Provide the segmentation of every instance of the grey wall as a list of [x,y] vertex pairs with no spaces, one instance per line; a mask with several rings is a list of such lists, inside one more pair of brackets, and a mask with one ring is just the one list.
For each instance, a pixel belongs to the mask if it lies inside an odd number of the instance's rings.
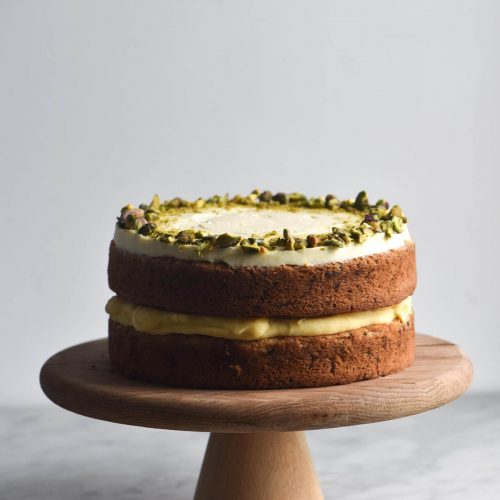
[[162,196],[198,197],[223,192],[246,192],[258,186],[275,190],[300,190],[312,195],[332,192],[348,198],[364,187],[373,198],[384,197],[406,209],[418,248],[419,285],[415,298],[417,329],[455,341],[471,355],[477,369],[473,390],[500,389],[497,365],[500,348],[498,232],[500,77],[500,3],[493,1],[213,1],[0,1],[0,145],[2,229],[0,302],[1,306],[0,393],[2,404],[44,400],[36,382],[39,367],[50,354],[69,345],[106,335],[105,302],[110,295],[106,282],[107,249],[118,209],[125,203],[147,201],[156,191]]

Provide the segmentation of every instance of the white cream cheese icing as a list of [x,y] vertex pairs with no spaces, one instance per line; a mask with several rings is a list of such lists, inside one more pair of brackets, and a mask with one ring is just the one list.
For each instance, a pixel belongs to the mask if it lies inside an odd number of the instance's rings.
[[236,340],[255,340],[274,337],[293,336],[313,336],[339,333],[378,324],[387,324],[398,318],[401,322],[407,322],[413,314],[411,296],[398,304],[373,310],[307,318],[276,319],[268,318],[233,318],[200,316],[178,313],[136,305],[124,301],[115,296],[108,301],[106,309],[112,320],[126,326],[132,326],[136,331],[152,334],[168,334],[172,333],[187,334],[199,334]]
[[309,234],[326,233],[330,232],[333,226],[341,228],[347,223],[361,223],[362,217],[352,213],[331,211],[297,210],[293,211],[289,210],[259,209],[244,206],[230,209],[215,207],[192,213],[177,214],[169,223],[169,227],[178,231],[189,229],[206,231],[211,234],[219,234],[228,233],[248,238],[254,234],[261,235],[275,231],[281,232],[285,227],[296,237],[305,237]]
[[269,267],[283,265],[303,265],[310,266],[345,261],[351,259],[375,254],[399,248],[412,241],[407,227],[400,233],[394,233],[392,237],[386,238],[385,233],[378,233],[368,238],[362,243],[351,243],[342,248],[336,247],[318,247],[292,251],[278,249],[262,254],[251,254],[243,252],[239,247],[217,248],[198,254],[197,249],[189,245],[173,245],[140,235],[133,230],[121,229],[117,224],[114,235],[114,241],[117,247],[130,253],[155,257],[166,256],[184,260],[200,260],[212,262],[224,262],[232,267],[253,266]]
[[[278,248],[262,254],[245,252],[240,247],[212,248],[200,252],[199,248],[193,245],[175,245],[141,235],[133,230],[120,228],[117,223],[113,240],[117,247],[131,253],[144,255],[152,257],[167,256],[185,260],[200,260],[212,262],[223,262],[233,267],[252,266],[269,267],[283,265],[316,265],[347,260],[383,252],[401,247],[411,238],[405,223],[402,233],[395,233],[389,238],[382,232],[369,237],[362,243],[351,242],[344,247],[331,247],[321,246],[292,251]],[[188,229],[216,235],[227,233],[245,238],[256,236],[261,237],[274,231],[278,236],[286,227],[294,237],[304,238],[309,234],[329,233],[334,226],[340,228],[361,222],[362,216],[349,212],[338,211],[259,209],[253,207],[241,206],[228,208],[212,207],[196,211],[172,215],[164,224],[158,223],[159,228],[174,233]]]

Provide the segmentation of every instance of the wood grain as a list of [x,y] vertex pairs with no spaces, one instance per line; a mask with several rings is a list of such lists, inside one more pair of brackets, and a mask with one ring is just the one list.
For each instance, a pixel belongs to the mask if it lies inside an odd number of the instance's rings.
[[66,409],[89,417],[131,425],[180,430],[226,432],[294,431],[362,424],[403,417],[436,408],[459,397],[469,386],[472,376],[472,366],[466,355],[455,345],[440,339],[424,335],[417,335],[416,363],[402,372],[382,378],[345,385],[306,389],[248,391],[235,391],[179,389],[131,380],[110,371],[108,360],[106,338],[71,347],[56,354],[45,363],[41,371],[40,380],[44,392],[53,402]]
[[312,462],[304,432],[268,432],[264,433],[211,433],[196,490],[194,500],[322,500],[323,496]]

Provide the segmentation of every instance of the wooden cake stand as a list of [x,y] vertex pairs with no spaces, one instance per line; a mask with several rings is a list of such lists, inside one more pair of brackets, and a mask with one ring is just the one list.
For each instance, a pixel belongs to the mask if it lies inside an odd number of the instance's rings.
[[70,411],[93,418],[130,425],[167,429],[211,432],[196,489],[195,500],[317,500],[323,498],[303,431],[370,423],[408,416],[444,405],[464,393],[472,379],[472,366],[465,354],[455,345],[440,339],[424,335],[417,335],[417,352],[415,364],[402,372],[382,378],[345,385],[306,389],[244,391],[179,389],[130,380],[110,371],[106,338],[71,347],[51,357],[43,366],[40,376],[43,391],[54,403]]

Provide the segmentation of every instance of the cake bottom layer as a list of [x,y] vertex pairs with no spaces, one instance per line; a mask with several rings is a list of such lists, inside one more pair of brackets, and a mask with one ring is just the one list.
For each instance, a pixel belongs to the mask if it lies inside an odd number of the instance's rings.
[[371,379],[397,372],[412,364],[415,354],[415,336],[412,316],[409,321],[404,323],[397,319],[387,324],[373,325],[337,334],[308,337],[280,337],[249,341],[241,340],[230,340],[202,335],[170,334],[161,335],[138,332],[134,328],[109,320],[109,353],[112,369],[128,377],[179,387],[222,389],[272,389],[310,387],[345,384],[361,380]]

